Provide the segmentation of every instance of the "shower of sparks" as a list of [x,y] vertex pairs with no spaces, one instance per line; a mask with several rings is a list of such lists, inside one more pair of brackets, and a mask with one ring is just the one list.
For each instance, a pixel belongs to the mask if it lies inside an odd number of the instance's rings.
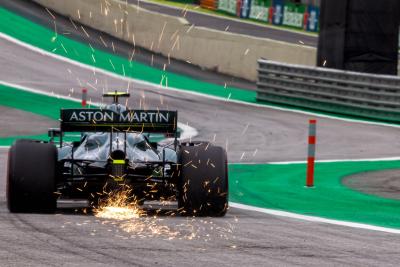
[[114,19],[115,32],[118,33],[118,23],[116,19]]
[[[123,189],[109,193],[106,200],[101,203],[99,207],[94,210],[94,215],[100,220],[95,220],[103,225],[107,225],[115,227],[114,231],[118,233],[121,238],[150,238],[157,237],[166,240],[202,240],[206,242],[210,241],[216,238],[227,240],[235,239],[234,234],[234,227],[230,222],[223,225],[215,223],[211,220],[189,217],[191,218],[183,218],[172,225],[167,225],[168,219],[176,215],[177,211],[169,211],[159,216],[161,209],[155,211],[156,215],[148,215],[146,211],[142,210],[138,205],[138,201],[132,196],[130,187],[124,187]],[[161,206],[168,205],[169,201],[161,201]],[[71,223],[67,222],[63,224],[63,228]],[[121,230],[126,233],[126,235],[121,234]],[[108,229],[109,233],[114,229]],[[238,221],[235,217],[235,223]]]
[[91,49],[92,53],[96,52],[95,51],[93,47],[89,42],[88,44]]
[[248,123],[243,130],[241,134],[243,136],[246,132],[249,127],[250,124]]
[[45,8],[46,10],[50,15],[53,19],[54,20],[56,20],[56,17],[51,13],[53,12],[49,12],[51,11],[47,8]]
[[114,54],[116,52],[115,47],[113,41],[111,41],[112,49]]
[[164,24],[162,28],[161,33],[160,33],[157,47],[160,48],[161,43],[163,38],[163,33],[164,35],[165,28],[167,24],[167,22],[164,22]]
[[76,25],[70,17],[69,19],[70,21],[73,26],[76,30],[78,29]]
[[[177,218],[177,220],[167,220],[182,212],[182,208],[177,211],[171,211],[164,213],[164,216],[160,216],[161,209],[156,211],[156,215],[150,215],[139,206],[139,201],[132,196],[132,189],[123,187],[123,189],[109,193],[106,199],[93,211],[98,223],[115,227],[117,231],[120,235],[121,231],[127,234],[122,238],[137,238],[160,237],[169,240],[177,239],[182,240],[200,240],[209,241],[215,238],[220,238],[228,240],[235,238],[233,234],[234,228],[231,223],[221,222],[216,223],[211,219],[191,218]],[[180,44],[180,37],[177,30],[170,39],[174,42],[171,51],[175,49],[179,50]],[[70,22],[76,30],[80,29],[88,38],[92,38],[83,26],[78,26],[69,18]],[[108,45],[100,35],[99,39],[106,49],[110,46],[115,54],[115,49],[113,41]],[[158,42],[158,48],[166,36],[163,36],[167,23],[165,23],[160,34]],[[135,54],[135,37],[132,32],[133,48],[129,58],[131,62]],[[145,95],[143,90],[139,105],[145,107]],[[168,87],[168,77],[164,74],[161,83],[162,85],[165,80],[165,86]],[[93,62],[96,62],[93,47],[89,44],[92,51],[91,55]],[[107,1],[104,10],[105,16],[108,15],[109,9]],[[99,90],[93,84],[86,82],[87,86],[95,90]],[[118,32],[117,26],[118,21],[114,19],[115,31]],[[82,87],[82,83],[78,76],[76,78],[80,87]],[[82,188],[76,188],[79,192],[88,185],[85,183]],[[183,17],[185,17],[187,12],[187,6],[183,11]],[[67,222],[61,227],[64,228],[72,223],[71,222]],[[193,29],[194,24],[188,28],[187,34]],[[64,45],[60,43],[61,48],[68,53]],[[110,64],[115,71],[114,63],[109,59]],[[164,100],[160,94],[160,102],[163,106]],[[57,39],[57,29],[55,24],[55,32],[56,36],[53,41]],[[83,226],[89,223],[85,222],[75,226]],[[227,150],[229,142],[227,138],[225,146]],[[151,56],[151,65],[153,65],[154,55]],[[77,10],[79,19],[81,19],[80,10]],[[125,68],[122,64],[122,70],[125,77]],[[68,74],[73,75],[71,70],[67,68]],[[54,15],[47,9],[48,13],[55,19]],[[70,94],[74,94],[74,89],[71,87]],[[247,49],[244,54],[247,55],[251,50]],[[91,235],[98,235],[94,229]],[[89,99],[88,104],[91,105],[93,99]],[[208,161],[209,164],[215,168],[214,164]],[[168,64],[170,64],[170,57],[168,54]],[[226,99],[230,100],[231,92]],[[195,169],[197,166],[189,162]],[[213,135],[214,142],[216,138],[216,134]],[[121,32],[123,22],[121,19]],[[228,31],[229,25],[224,30]],[[69,52],[74,53],[73,48]],[[164,68],[165,71],[167,67],[165,63]],[[88,212],[84,208],[83,213]],[[231,248],[237,248],[233,244]],[[96,70],[93,68],[94,76]],[[192,64],[188,59],[187,63]],[[105,87],[108,87],[106,80]],[[154,47],[152,42],[151,49]],[[91,10],[89,16],[92,16]],[[114,231],[110,229],[107,231]],[[244,157],[244,151],[242,157]]]
[[194,28],[195,24],[193,24],[188,28],[189,29],[185,32],[188,33]]
[[178,35],[179,30],[177,30],[171,35],[170,40],[171,41],[176,38],[177,33]]
[[116,70],[114,65],[111,59],[109,59],[109,62],[112,67],[114,71]]
[[253,151],[253,157],[255,157],[258,151],[258,149],[255,149],[254,153]]
[[101,35],[99,38],[103,44],[104,46],[104,47],[108,48],[108,46],[102,37]]
[[86,82],[86,85],[92,88],[96,91],[98,90],[95,86],[88,82]]
[[186,18],[188,10],[188,8],[186,5],[185,8],[184,12],[182,16],[185,18]]
[[54,33],[55,35],[51,38],[51,42],[55,42],[56,41],[58,37],[57,26],[56,21],[53,21],[54,25]]
[[83,26],[81,26],[82,31],[84,32],[88,39],[89,37],[90,39],[90,36]]
[[63,43],[60,43],[61,46],[66,54],[68,54],[68,52],[64,46]]
[[130,54],[129,62],[132,63],[134,55],[135,55],[135,49],[132,49],[131,56]]
[[172,45],[171,51],[175,51],[174,50],[176,46],[178,51],[180,47],[179,42],[180,39],[178,38],[180,38],[179,35],[177,35],[174,44],[173,42],[173,47]]
[[120,190],[114,191],[108,194],[107,198],[101,202],[99,207],[94,210],[95,216],[99,218],[121,220],[126,220],[135,218],[139,218],[143,212],[143,211],[139,209],[137,204],[137,200],[131,196],[131,189],[127,187]]

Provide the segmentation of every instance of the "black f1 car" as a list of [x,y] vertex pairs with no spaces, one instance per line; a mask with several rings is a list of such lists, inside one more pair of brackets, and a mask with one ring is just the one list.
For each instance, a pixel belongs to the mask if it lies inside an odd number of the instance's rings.
[[[30,140],[17,140],[9,149],[7,188],[8,207],[10,212],[27,212],[50,213],[55,212],[58,198],[86,199],[95,204],[107,190],[118,190],[119,186],[129,186],[134,197],[140,201],[171,199],[177,200],[179,210],[183,215],[210,216],[224,216],[228,207],[228,176],[226,151],[222,148],[206,142],[182,142],[178,141],[177,112],[161,110],[132,110],[118,103],[118,97],[130,97],[127,93],[115,92],[104,94],[105,97],[113,97],[114,101],[103,109],[61,109],[60,129],[49,129],[49,142]],[[81,132],[80,140],[72,142],[63,141],[64,132]],[[163,134],[170,137],[162,142],[150,142],[149,134]],[[54,141],[59,138],[59,144]]]

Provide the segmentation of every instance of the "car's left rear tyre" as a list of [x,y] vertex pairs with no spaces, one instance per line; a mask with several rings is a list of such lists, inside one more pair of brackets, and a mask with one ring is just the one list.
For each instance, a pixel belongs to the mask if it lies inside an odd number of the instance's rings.
[[15,213],[51,213],[55,212],[57,195],[55,193],[55,184],[57,157],[57,149],[53,144],[47,143],[42,143],[26,140],[19,140],[9,149],[8,162],[7,187],[7,201],[9,211]]

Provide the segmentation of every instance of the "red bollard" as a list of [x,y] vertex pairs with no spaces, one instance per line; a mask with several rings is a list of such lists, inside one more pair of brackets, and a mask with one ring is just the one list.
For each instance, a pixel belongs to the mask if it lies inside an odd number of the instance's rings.
[[306,186],[309,187],[313,187],[314,185],[314,172],[315,158],[316,138],[316,122],[318,122],[314,119],[309,121],[309,128],[308,149],[307,170]]
[[84,88],[82,90],[82,107],[86,107],[87,103],[87,90],[88,89]]

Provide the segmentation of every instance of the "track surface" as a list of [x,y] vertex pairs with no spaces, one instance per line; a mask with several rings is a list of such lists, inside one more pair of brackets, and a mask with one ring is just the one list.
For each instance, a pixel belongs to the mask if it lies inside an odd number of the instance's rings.
[[400,171],[397,169],[391,170],[380,171],[361,173],[349,176],[344,178],[342,182],[347,186],[356,190],[369,194],[371,194],[387,198],[400,200],[400,194],[399,196],[400,186]]
[[[197,233],[195,240],[165,240],[169,237],[139,237],[123,231],[118,227],[119,223],[105,220],[99,220],[90,215],[77,215],[66,213],[51,215],[10,214],[6,209],[4,191],[0,192],[0,265],[5,266],[135,266],[202,266],[206,265],[217,266],[292,266],[296,265],[311,266],[349,265],[356,266],[398,266],[400,243],[400,236],[323,224],[310,223],[233,209],[224,218],[214,219],[188,219],[180,217],[166,217],[158,224],[166,226],[183,236],[188,234],[190,228],[181,226],[189,223]],[[0,174],[4,178],[5,149],[0,149]],[[0,179],[0,187],[5,189],[5,179]],[[212,222],[214,230],[209,226]],[[233,229],[231,234],[227,229]]]
[[[6,149],[0,149],[0,230],[0,265],[93,266],[127,265],[149,266],[186,266],[190,264],[195,266],[210,265],[214,266],[307,265],[352,265],[356,266],[379,265],[397,266],[399,261],[400,237],[396,235],[281,218],[233,209],[224,218],[212,219],[197,219],[189,223],[196,229],[200,229],[195,240],[168,240],[164,237],[137,237],[123,231],[115,224],[86,215],[73,215],[66,213],[55,215],[10,214],[7,210],[5,199],[5,181]],[[298,114],[223,102],[147,87],[144,92],[139,84],[130,84],[134,89],[131,104],[138,106],[139,98],[145,93],[145,102],[150,106],[166,107],[179,110],[181,122],[187,122],[199,130],[199,139],[212,139],[215,133],[217,143],[225,146],[227,140],[230,161],[239,161],[243,152],[248,152],[242,161],[257,162],[291,160],[303,160],[306,152],[307,116]],[[77,89],[88,81],[94,84],[97,77],[98,92],[90,91],[93,100],[102,100],[96,96],[104,89],[127,88],[127,83],[98,73],[94,76],[93,72],[38,54],[0,39],[0,63],[2,67],[0,79],[49,92],[53,91],[67,96],[71,87]],[[318,126],[319,141],[318,158],[356,158],[397,156],[399,149],[398,129],[353,123],[320,118]],[[185,235],[188,229],[180,226],[188,219],[179,217],[165,217],[161,223]],[[218,227],[225,229],[233,228],[233,233],[225,231],[223,237],[219,237]],[[210,221],[216,226],[210,229]],[[159,90],[162,96],[162,106],[160,98]]]
[[[128,103],[135,107],[140,107],[140,103],[145,102],[148,107],[166,108],[179,111],[180,121],[196,128],[200,132],[197,139],[214,140],[218,144],[228,148],[228,156],[231,162],[262,162],[304,160],[306,155],[307,125],[309,116],[293,113],[229,103],[166,90],[132,83],[130,87],[133,95]],[[128,83],[111,77],[56,60],[15,45],[4,39],[0,39],[1,52],[0,57],[0,63],[3,67],[0,73],[0,80],[66,96],[70,94],[73,88],[75,98],[80,98],[80,89],[83,85],[89,88],[89,95],[93,101],[101,102],[101,91],[124,89],[128,87]],[[397,156],[400,149],[398,129],[320,118],[318,122],[319,145],[317,149],[318,159],[334,159],[388,157]],[[97,88],[97,91],[86,85],[88,83]]]
[[27,135],[31,135],[42,134],[47,132],[48,128],[54,127],[58,127],[57,122],[49,119],[45,117],[15,109],[6,107],[0,106],[0,126],[1,124],[0,133],[0,137],[16,136]]
[[244,22],[223,17],[219,17],[177,8],[170,7],[146,1],[134,0],[128,0],[128,3],[137,4],[141,7],[152,11],[168,15],[180,17],[185,17],[188,21],[188,22],[197,26],[235,33],[246,35],[254,37],[266,38],[291,43],[299,44],[301,41],[304,45],[316,47],[317,45],[318,37],[295,32],[276,29],[270,27],[254,24]]

